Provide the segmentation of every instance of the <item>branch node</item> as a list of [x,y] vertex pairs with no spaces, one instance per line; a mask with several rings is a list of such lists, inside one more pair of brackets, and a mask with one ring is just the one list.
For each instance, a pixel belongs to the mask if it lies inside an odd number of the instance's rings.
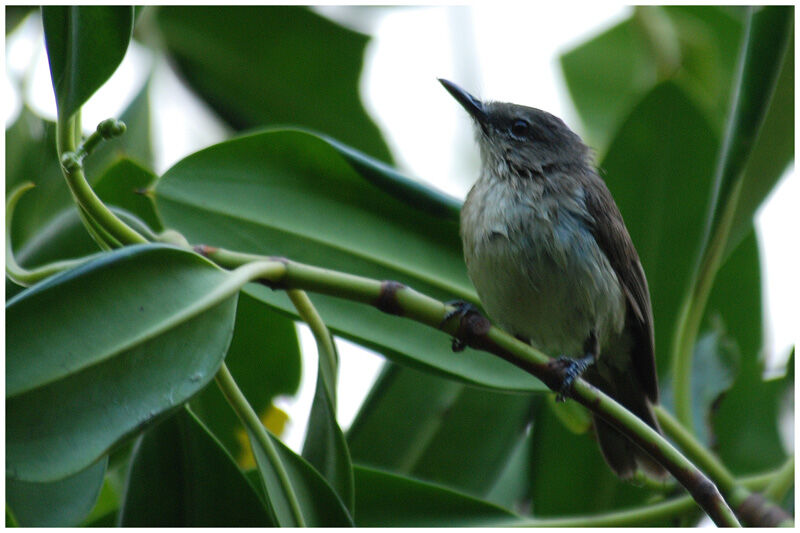
[[398,316],[403,316],[404,312],[397,299],[397,292],[407,287],[403,284],[395,281],[387,280],[381,282],[380,292],[378,297],[374,304],[376,308],[385,313]]

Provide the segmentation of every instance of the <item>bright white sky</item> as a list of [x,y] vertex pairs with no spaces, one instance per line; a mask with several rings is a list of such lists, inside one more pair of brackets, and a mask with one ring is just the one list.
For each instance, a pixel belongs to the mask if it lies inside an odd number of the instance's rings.
[[[548,110],[580,130],[576,114],[572,108],[558,64],[558,54],[613,25],[627,16],[632,8],[604,3],[548,3],[545,11],[533,3],[485,4],[463,7],[409,7],[374,10],[328,6],[320,10],[374,36],[367,53],[361,87],[368,110],[384,132],[401,170],[462,198],[476,176],[477,152],[470,151],[473,141],[468,118],[436,81],[439,76],[454,80],[480,98],[518,102]],[[800,315],[797,308],[798,285],[793,267],[797,262],[797,239],[789,237],[800,225],[797,206],[798,186],[793,167],[756,217],[765,271],[768,353],[770,361],[783,361],[796,338]],[[156,64],[152,90],[153,119],[156,171],[160,173],[193,151],[223,139],[228,133],[210,111],[179,83],[164,64]],[[13,88],[28,72],[34,75],[23,96],[43,116],[55,118],[55,106],[38,18],[32,17],[6,43],[6,74],[3,89],[6,123],[12,122],[22,101]],[[83,125],[92,127],[105,118],[118,115],[140,88],[152,61],[147,51],[134,43],[116,75],[84,106]],[[382,359],[346,342],[340,341],[339,419],[344,428],[348,427],[379,369]],[[291,422],[284,437],[288,445],[298,450],[302,442],[316,378],[315,346],[309,332],[301,326],[301,341],[306,354],[301,392],[294,398],[281,399],[279,405],[289,413]],[[463,160],[464,153],[476,153],[474,160]]]

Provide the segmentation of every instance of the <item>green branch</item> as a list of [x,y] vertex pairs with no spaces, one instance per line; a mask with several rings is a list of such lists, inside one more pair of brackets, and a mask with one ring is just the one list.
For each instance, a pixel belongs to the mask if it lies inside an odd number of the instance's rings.
[[[552,390],[559,390],[563,379],[563,367],[541,352],[490,324],[487,319],[478,315],[469,315],[461,320],[444,320],[453,308],[396,282],[379,281],[293,262],[282,258],[271,258],[199,246],[194,248],[223,267],[235,268],[253,261],[273,261],[284,266],[284,270],[273,276],[264,276],[260,282],[275,289],[301,289],[334,296],[375,306],[381,311],[402,316],[441,330],[466,341],[469,345],[495,354],[539,378]],[[578,378],[573,385],[573,398],[616,427],[668,469],[673,475],[692,495],[694,499],[718,525],[736,526],[738,522],[713,483],[663,437],[607,395]]]
[[[715,481],[719,489],[729,503],[736,509],[739,516],[746,524],[752,526],[771,527],[791,521],[791,517],[781,508],[768,500],[778,501],[777,497],[771,497],[765,493],[763,498],[738,483],[734,476],[714,454],[695,439],[694,435],[678,422],[663,406],[657,405],[654,410],[659,423],[665,434],[671,438],[686,455]],[[792,482],[793,480],[793,457],[791,462]]]

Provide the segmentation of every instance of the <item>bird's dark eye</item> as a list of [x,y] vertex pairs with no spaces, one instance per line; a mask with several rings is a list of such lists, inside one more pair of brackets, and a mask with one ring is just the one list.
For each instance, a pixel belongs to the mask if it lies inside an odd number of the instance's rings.
[[514,137],[519,138],[525,138],[529,130],[529,123],[522,119],[517,119],[513,124],[511,128],[511,132]]

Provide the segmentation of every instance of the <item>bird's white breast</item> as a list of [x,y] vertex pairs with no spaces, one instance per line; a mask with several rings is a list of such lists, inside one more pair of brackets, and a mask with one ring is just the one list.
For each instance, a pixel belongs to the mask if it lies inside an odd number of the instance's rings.
[[482,178],[475,184],[461,211],[461,231],[468,273],[490,318],[513,334],[530,339],[533,344],[552,355],[580,356],[589,333],[594,331],[602,347],[611,336],[622,331],[625,317],[625,299],[615,273],[586,225],[587,217],[580,189],[570,196],[560,195],[558,201],[539,189],[516,190],[503,181]]

